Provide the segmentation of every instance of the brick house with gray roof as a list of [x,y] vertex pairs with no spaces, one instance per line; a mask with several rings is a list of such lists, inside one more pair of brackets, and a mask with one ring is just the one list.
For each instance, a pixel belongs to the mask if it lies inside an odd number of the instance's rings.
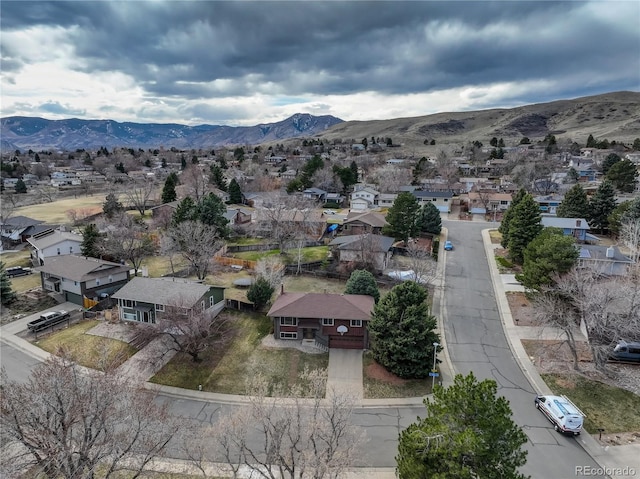
[[132,321],[146,323],[154,323],[164,314],[175,314],[176,307],[185,312],[197,311],[218,314],[224,307],[224,288],[179,278],[155,278],[135,277],[111,297],[117,300],[120,319],[124,321]]
[[365,349],[369,347],[369,335],[367,327],[374,307],[374,298],[367,295],[286,292],[282,290],[267,314],[273,321],[275,338],[285,340],[301,340],[324,348]]

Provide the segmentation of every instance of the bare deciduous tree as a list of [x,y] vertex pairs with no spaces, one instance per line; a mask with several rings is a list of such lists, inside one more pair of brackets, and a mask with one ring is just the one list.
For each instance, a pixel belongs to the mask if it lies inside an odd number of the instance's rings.
[[624,244],[630,250],[630,258],[634,263],[638,263],[640,260],[640,219],[631,219],[622,224],[620,237]]
[[410,241],[406,249],[408,261],[408,266],[414,271],[414,281],[424,285],[432,285],[437,277],[437,264],[428,248],[416,241]]
[[[165,313],[156,315],[156,322],[137,329],[134,341],[139,344],[145,344],[154,339],[163,336],[170,339],[166,344],[168,349],[159,349],[158,354],[164,356],[169,350],[189,355],[194,363],[201,361],[200,354],[206,351],[224,343],[229,337],[229,316],[225,314],[216,314],[207,304],[203,310],[199,305],[193,305],[184,299],[176,301],[171,306],[165,306]],[[150,358],[152,362],[161,358]]]
[[124,193],[126,198],[130,204],[132,206],[139,212],[141,216],[144,216],[147,206],[156,187],[155,183],[150,180],[139,180],[131,182],[124,190]]
[[272,256],[268,256],[259,260],[258,261],[255,270],[257,276],[265,278],[273,288],[279,287],[284,276],[285,270],[280,258]]
[[205,195],[208,187],[208,180],[199,165],[193,164],[186,168],[181,174],[179,178],[181,184],[184,185],[187,191],[187,196],[191,196],[197,204]]
[[412,178],[412,172],[410,168],[404,167],[400,167],[397,165],[386,165],[386,164],[374,170],[371,175],[378,186],[378,189],[383,193],[394,193],[398,191],[401,186],[411,184]]
[[105,254],[124,260],[129,261],[135,270],[135,275],[137,275],[142,263],[145,258],[153,255],[156,251],[156,245],[152,236],[147,230],[146,225],[125,213],[120,213],[114,219],[107,229],[106,235],[100,246]]
[[223,244],[220,234],[215,226],[205,224],[199,221],[184,221],[171,228],[167,234],[172,240],[176,248],[189,263],[195,272],[198,279],[203,280],[209,273],[212,267],[214,254],[219,251]]
[[556,279],[556,291],[571,302],[586,327],[588,334],[589,344],[596,368],[604,372],[611,349],[619,339],[632,340],[640,340],[640,283],[634,269],[627,277],[609,277],[601,275],[598,270],[587,268],[574,268],[571,272]]
[[[363,436],[357,427],[350,422],[354,400],[345,394],[329,394],[329,399],[323,401],[326,385],[326,372],[306,372],[301,376],[306,387],[295,387],[287,391],[276,391],[276,393],[286,393],[290,398],[284,401],[281,397],[267,397],[268,382],[261,376],[255,376],[249,387],[251,405],[221,419],[216,426],[215,437],[223,454],[233,473],[233,477],[246,477],[247,472],[252,476],[267,479],[298,478],[308,478],[319,479],[340,477],[355,460],[357,447],[361,444]],[[249,432],[258,429],[259,442],[249,441]]]
[[4,369],[2,373],[3,390],[0,399],[0,429],[6,441],[11,441],[12,447],[3,448],[2,469],[9,477],[17,477],[17,473],[37,466],[46,477],[53,479],[93,478],[98,468],[102,478],[120,477],[121,471],[127,471],[128,477],[138,478],[152,460],[164,452],[169,442],[180,429],[180,422],[169,415],[166,407],[156,404],[149,392],[133,387],[113,372],[83,371],[64,358],[54,357],[35,369],[29,379],[23,383],[8,380]]

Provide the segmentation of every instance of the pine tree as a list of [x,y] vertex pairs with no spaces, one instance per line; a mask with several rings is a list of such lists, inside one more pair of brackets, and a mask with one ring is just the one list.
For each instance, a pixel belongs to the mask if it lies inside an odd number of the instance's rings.
[[0,296],[2,305],[7,305],[16,299],[16,295],[12,288],[11,282],[9,277],[6,271],[4,263],[0,261]]
[[210,171],[211,175],[210,179],[211,183],[215,184],[217,188],[223,191],[227,191],[228,185],[221,168],[216,164],[212,164],[210,167]]
[[440,212],[436,206],[433,203],[429,202],[421,208],[419,224],[420,231],[435,235],[439,235],[442,228],[442,224]]
[[181,201],[179,202],[172,216],[172,220],[171,221],[173,227],[185,221],[195,221],[197,218],[197,209],[195,203],[191,197],[186,197]]
[[409,238],[414,236],[419,232],[420,206],[416,197],[411,192],[403,192],[398,195],[393,204],[389,209],[386,218],[387,224],[384,229],[384,233],[399,239],[403,240],[406,244]]
[[554,284],[553,275],[567,273],[576,263],[579,253],[575,245],[575,239],[571,236],[565,236],[560,228],[544,228],[540,234],[530,242],[524,251],[523,273],[516,276],[517,280],[523,284],[527,289],[539,290],[541,286],[548,286]]
[[600,234],[609,228],[609,221],[608,219],[616,207],[616,199],[615,190],[610,182],[605,180],[598,188],[590,202],[590,213],[589,217],[590,227],[598,229]]
[[505,212],[502,219],[500,226],[498,230],[502,235],[501,244],[503,248],[508,248],[510,222],[513,216],[513,212],[517,206],[527,193],[525,189],[520,189],[512,200],[510,206]]
[[509,255],[515,263],[522,264],[524,250],[533,239],[539,234],[543,227],[540,223],[541,219],[540,209],[538,205],[530,194],[526,194],[524,198],[519,202],[513,213],[509,227],[509,239],[508,243]]
[[638,175],[639,175],[635,165],[629,159],[624,159],[614,164],[609,170],[605,178],[612,182],[613,186],[617,189],[622,192],[630,193],[634,191],[637,182]]
[[234,177],[229,184],[228,193],[229,191],[229,204],[243,204],[243,199],[241,189],[238,183]]
[[366,270],[354,270],[351,274],[345,286],[345,294],[355,294],[368,295],[373,297],[376,303],[379,301],[380,295],[377,283],[372,273]]
[[105,197],[105,201],[103,204],[103,212],[108,218],[112,218],[116,214],[124,210],[124,206],[122,204],[118,199],[114,193],[110,193]]
[[18,194],[23,194],[27,193],[27,187],[23,180],[22,179],[18,179],[15,185],[15,193]]
[[98,247],[98,243],[100,238],[100,234],[96,225],[92,223],[88,225],[83,229],[82,233],[83,239],[81,245],[81,254],[86,257],[92,257],[99,258],[100,255]]
[[396,473],[400,479],[446,478],[527,479],[518,469],[526,463],[527,452],[523,447],[528,441],[527,436],[512,419],[513,414],[506,398],[497,394],[497,382],[489,379],[478,382],[472,372],[468,376],[456,375],[453,385],[447,388],[436,386],[433,397],[425,400],[426,415],[400,433]]
[[269,302],[273,294],[274,290],[273,286],[269,282],[268,280],[259,275],[255,282],[252,283],[247,292],[247,299],[254,304],[254,308],[260,310]]
[[163,204],[172,202],[177,200],[176,186],[177,182],[177,176],[175,173],[171,173],[165,181],[162,192],[161,196],[161,200]]
[[576,184],[566,193],[563,200],[557,209],[556,214],[558,217],[567,218],[589,218],[589,205],[586,193],[580,184]]
[[605,159],[602,164],[602,172],[605,176],[613,165],[618,162],[621,161],[621,157],[615,153],[610,153]]
[[369,329],[372,339],[372,353],[375,360],[391,372],[403,378],[422,378],[427,377],[430,370],[434,354],[433,343],[440,342],[439,335],[435,332],[436,326],[436,318],[431,314],[427,305],[427,292],[423,287],[411,280],[396,286],[375,305],[372,319],[369,324]]

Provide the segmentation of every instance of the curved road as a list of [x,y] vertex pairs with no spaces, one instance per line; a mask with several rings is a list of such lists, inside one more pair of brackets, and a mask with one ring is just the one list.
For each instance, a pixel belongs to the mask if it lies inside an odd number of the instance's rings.
[[[583,450],[574,438],[562,436],[554,431],[550,424],[533,406],[534,392],[511,354],[501,323],[480,231],[488,227],[487,223],[447,221],[450,239],[457,248],[452,252],[447,252],[442,259],[446,262],[444,294],[440,312],[444,319],[445,337],[451,361],[456,373],[466,374],[472,371],[480,379],[490,378],[497,381],[500,393],[510,401],[516,423],[523,427],[529,438],[528,448],[529,452],[528,461],[522,472],[536,479],[560,479],[576,477],[575,466],[599,467],[596,462]],[[356,408],[353,421],[365,430],[368,441],[363,447],[358,466],[394,468],[398,434],[419,416],[423,416],[425,411],[422,405],[408,406],[386,406]],[[236,406],[193,399],[180,399],[165,395],[161,400],[169,402],[174,413],[205,425],[215,424],[220,414],[224,414]],[[1,344],[1,362],[12,379],[25,378],[37,360],[5,344]]]
[[590,466],[597,469],[598,464],[586,453],[575,438],[562,435],[554,431],[550,423],[534,406],[533,400],[535,393],[512,355],[503,328],[495,297],[488,264],[481,235],[482,230],[490,227],[488,223],[450,221],[445,224],[449,228],[448,237],[457,248],[445,254],[446,268],[444,299],[441,309],[444,319],[445,337],[450,358],[456,373],[465,375],[472,371],[478,379],[494,379],[498,385],[498,393],[510,401],[514,421],[523,428],[529,439],[527,464],[521,471],[533,478],[550,479],[576,478],[576,466]]

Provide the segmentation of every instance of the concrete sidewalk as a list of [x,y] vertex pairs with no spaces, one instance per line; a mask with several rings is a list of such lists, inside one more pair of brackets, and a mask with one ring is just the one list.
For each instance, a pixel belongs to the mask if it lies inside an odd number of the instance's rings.
[[[496,246],[492,244],[488,229],[482,231],[482,235],[497,303],[504,330],[513,355],[532,387],[540,394],[552,394],[551,390],[543,380],[523,347],[521,340],[525,338],[536,339],[557,339],[562,337],[559,331],[546,327],[526,327],[516,325],[513,319],[506,294],[507,290],[519,290],[509,288],[512,284],[511,278],[503,279],[498,271],[493,252]],[[635,474],[640,473],[640,444],[635,444],[623,446],[604,446],[599,443],[589,434],[585,432],[579,436],[576,440],[599,465],[609,471],[624,471],[626,467],[635,467]],[[617,475],[612,473],[608,476],[614,479],[621,479],[629,476]]]

